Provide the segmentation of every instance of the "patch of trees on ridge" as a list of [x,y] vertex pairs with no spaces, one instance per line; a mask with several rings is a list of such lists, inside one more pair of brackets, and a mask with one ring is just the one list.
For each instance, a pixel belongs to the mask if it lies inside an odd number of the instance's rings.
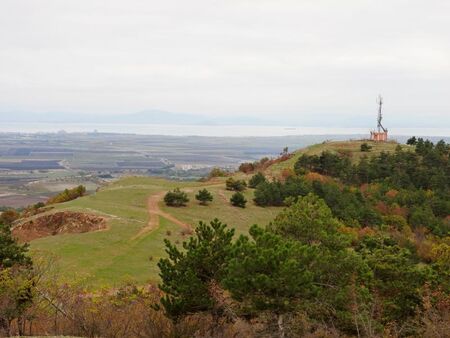
[[[289,204],[297,198],[312,193],[324,199],[336,217],[350,225],[357,226],[379,226],[386,223],[409,224],[415,228],[424,227],[442,237],[449,233],[450,197],[450,176],[449,145],[442,141],[436,144],[419,138],[414,151],[404,151],[399,146],[393,154],[383,152],[370,158],[364,157],[356,164],[352,164],[347,157],[329,152],[324,152],[320,155],[302,155],[295,164],[295,175],[287,178],[284,182],[279,181],[263,182],[256,187],[254,201],[258,206],[279,206]],[[318,175],[316,179],[308,179],[312,174]],[[397,221],[393,222],[394,217]]]
[[80,185],[72,189],[65,189],[64,191],[49,199],[47,202],[48,205],[53,204],[67,202],[83,196],[86,194],[86,188],[82,185]]

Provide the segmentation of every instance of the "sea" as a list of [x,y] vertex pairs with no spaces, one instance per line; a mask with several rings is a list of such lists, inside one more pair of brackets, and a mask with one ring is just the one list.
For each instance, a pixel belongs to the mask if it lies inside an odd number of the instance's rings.
[[[368,135],[371,128],[321,127],[281,126],[223,125],[180,125],[172,124],[168,125],[164,124],[103,124],[81,123],[0,123],[0,132],[13,133],[93,133],[119,133],[145,135],[188,136],[244,137],[261,136],[271,137],[278,136],[315,135]],[[419,136],[450,137],[450,128],[390,128],[389,135],[408,136]]]

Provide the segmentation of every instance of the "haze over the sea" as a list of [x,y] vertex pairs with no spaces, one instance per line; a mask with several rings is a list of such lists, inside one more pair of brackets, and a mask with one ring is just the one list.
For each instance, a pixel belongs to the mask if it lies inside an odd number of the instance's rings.
[[[0,132],[41,133],[72,132],[77,132],[88,133],[92,132],[107,133],[121,133],[147,135],[190,136],[216,136],[220,137],[265,136],[319,135],[356,135],[360,137],[368,136],[371,128],[319,127],[283,126],[243,125],[188,125],[166,124],[111,124],[73,123],[0,123]],[[419,136],[450,137],[450,128],[391,128],[389,131],[391,136]]]

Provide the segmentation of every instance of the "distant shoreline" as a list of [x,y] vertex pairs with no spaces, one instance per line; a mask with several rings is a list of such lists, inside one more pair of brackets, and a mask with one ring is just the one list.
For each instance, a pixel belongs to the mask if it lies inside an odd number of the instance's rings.
[[[358,137],[369,136],[370,128],[354,128],[336,127],[332,128],[322,127],[275,126],[227,125],[220,126],[216,125],[183,125],[151,124],[104,124],[82,123],[35,123],[31,124],[19,123],[2,123],[0,126],[0,133],[20,133],[25,134],[52,133],[85,133],[118,134],[148,135],[157,136],[193,136],[216,137],[271,137],[335,135]],[[393,137],[415,136],[432,137],[450,137],[450,128],[391,128],[388,133]]]

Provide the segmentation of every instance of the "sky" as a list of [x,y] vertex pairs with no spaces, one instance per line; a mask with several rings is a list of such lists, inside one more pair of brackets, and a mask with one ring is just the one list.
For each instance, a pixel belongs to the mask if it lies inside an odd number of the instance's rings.
[[62,115],[86,114],[125,114],[154,109],[207,116],[249,117],[313,123],[319,126],[325,121],[342,125],[343,120],[351,126],[353,120],[369,119],[372,124],[376,110],[376,98],[381,92],[385,101],[385,122],[397,125],[439,127],[450,127],[450,0],[421,0],[222,0],[163,0],[0,0],[0,114],[19,112],[56,112]]

